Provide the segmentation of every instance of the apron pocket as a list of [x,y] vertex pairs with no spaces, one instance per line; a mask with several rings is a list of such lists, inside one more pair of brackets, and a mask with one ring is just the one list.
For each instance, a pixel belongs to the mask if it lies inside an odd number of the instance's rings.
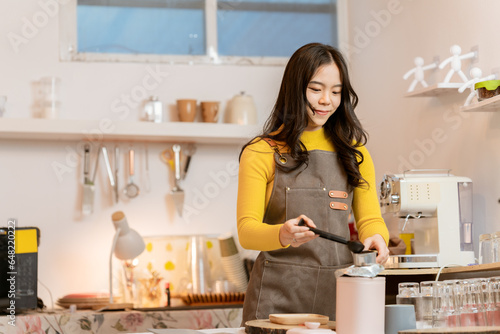
[[319,229],[324,229],[328,223],[328,213],[330,209],[329,206],[330,199],[326,190],[322,188],[288,188],[286,191],[286,220],[297,217],[301,214],[304,214],[313,220]]
[[311,266],[266,260],[264,267],[256,314],[258,319],[267,319],[270,313],[311,313],[314,307],[317,284],[320,272],[320,267],[316,266]]

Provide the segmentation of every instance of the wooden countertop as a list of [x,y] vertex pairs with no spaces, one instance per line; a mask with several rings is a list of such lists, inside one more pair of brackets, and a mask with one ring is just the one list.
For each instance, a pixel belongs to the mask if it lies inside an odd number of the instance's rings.
[[494,326],[478,326],[474,327],[467,327],[445,328],[418,329],[412,330],[402,330],[397,333],[404,334],[421,334],[425,333],[442,334],[446,333],[451,334],[451,333],[456,334],[482,333],[486,334],[500,334],[500,327]]
[[[500,270],[500,262],[495,263],[476,265],[466,266],[446,267],[441,270],[441,274],[461,273],[474,272],[489,271]],[[440,268],[431,268],[413,269],[409,269],[406,268],[402,269],[387,269],[378,274],[382,276],[403,275],[433,275],[438,274]]]

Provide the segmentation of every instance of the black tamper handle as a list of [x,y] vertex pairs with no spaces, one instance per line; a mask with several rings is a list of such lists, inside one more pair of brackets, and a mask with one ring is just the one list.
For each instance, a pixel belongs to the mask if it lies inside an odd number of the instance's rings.
[[298,226],[304,226],[308,227],[311,231],[323,238],[340,243],[345,244],[346,244],[351,252],[355,253],[359,253],[363,251],[364,247],[364,246],[361,242],[357,241],[349,241],[344,238],[341,237],[330,233],[325,231],[320,230],[316,228],[310,227],[306,225],[304,220],[301,218],[298,224]]

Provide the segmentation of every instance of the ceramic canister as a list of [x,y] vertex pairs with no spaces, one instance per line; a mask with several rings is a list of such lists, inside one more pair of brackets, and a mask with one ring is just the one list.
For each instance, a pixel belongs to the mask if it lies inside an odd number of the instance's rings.
[[336,334],[384,334],[385,298],[385,277],[376,277],[372,278],[364,277],[356,277],[342,276],[337,279],[336,322]]

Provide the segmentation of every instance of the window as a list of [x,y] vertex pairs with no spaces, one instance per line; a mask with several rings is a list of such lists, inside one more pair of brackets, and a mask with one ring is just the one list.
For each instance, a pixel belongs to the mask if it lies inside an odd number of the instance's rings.
[[210,63],[275,64],[283,64],[293,51],[302,45],[311,42],[320,42],[338,46],[337,0],[237,0],[229,1],[207,0],[74,0],[74,4],[65,5],[65,12],[61,12],[61,27],[66,30],[61,39],[61,57],[65,60],[181,62]]

